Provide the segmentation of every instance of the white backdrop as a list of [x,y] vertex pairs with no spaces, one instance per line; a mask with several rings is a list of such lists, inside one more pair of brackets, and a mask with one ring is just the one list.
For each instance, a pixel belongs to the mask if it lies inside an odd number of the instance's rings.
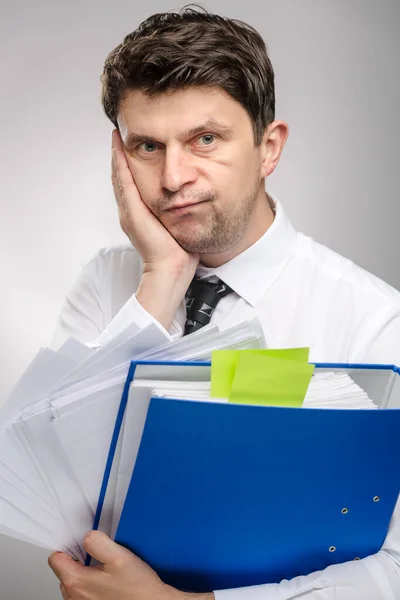
[[[109,175],[111,124],[104,118],[99,100],[101,67],[107,54],[149,14],[174,8],[169,2],[151,0],[138,7],[132,0],[14,1],[2,1],[0,6],[1,86],[0,272],[2,285],[0,297],[1,370],[0,403],[5,397],[41,344],[48,345],[64,296],[82,266],[100,247],[127,241],[119,226]],[[399,49],[400,4],[395,0],[271,0],[257,1],[217,0],[202,4],[214,12],[242,19],[256,26],[267,42],[276,75],[277,117],[289,121],[290,135],[279,166],[267,183],[267,188],[279,197],[295,226],[400,288],[398,227],[400,222],[398,195],[398,142],[400,135]],[[46,553],[5,538],[0,538],[0,562],[1,600],[57,599],[58,587],[45,563]]]

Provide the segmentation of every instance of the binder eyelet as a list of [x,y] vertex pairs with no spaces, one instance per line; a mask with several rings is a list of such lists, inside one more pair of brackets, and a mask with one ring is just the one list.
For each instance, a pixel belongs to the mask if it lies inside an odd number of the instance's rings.
[[361,560],[360,557],[356,557],[352,560],[356,561]]
[[348,508],[342,508],[341,513],[343,514],[347,514],[348,512]]
[[374,502],[379,502],[380,500],[380,496],[374,496],[373,501]]
[[336,551],[336,547],[335,546],[331,546],[330,548],[329,546],[329,552],[334,552]]

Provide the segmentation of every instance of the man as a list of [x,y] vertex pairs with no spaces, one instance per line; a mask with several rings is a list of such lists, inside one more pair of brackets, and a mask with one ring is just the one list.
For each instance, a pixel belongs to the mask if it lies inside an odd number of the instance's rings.
[[[87,265],[66,300],[53,341],[55,347],[70,335],[94,347],[99,347],[133,321],[144,327],[151,320],[159,325],[160,343],[187,334],[205,324],[204,314],[227,327],[256,314],[261,321],[269,347],[309,346],[311,361],[400,363],[400,294],[385,283],[293,229],[277,199],[265,191],[265,179],[276,169],[288,135],[287,123],[274,120],[274,75],[264,44],[257,32],[246,24],[196,10],[177,12],[151,16],[107,57],[102,80],[104,110],[116,128],[113,132],[112,179],[121,225],[131,244],[102,250]],[[400,598],[400,527],[398,510],[382,550],[376,555],[287,581],[250,588],[190,595],[163,584],[149,566],[99,532],[90,533],[85,540],[86,550],[102,564],[98,567],[85,567],[61,553],[53,554],[48,561],[61,582],[63,597],[70,600],[172,600],[176,599],[257,600],[288,599],[317,600],[386,600]],[[191,311],[198,298],[205,298],[206,310]],[[189,299],[186,311],[185,294]]]

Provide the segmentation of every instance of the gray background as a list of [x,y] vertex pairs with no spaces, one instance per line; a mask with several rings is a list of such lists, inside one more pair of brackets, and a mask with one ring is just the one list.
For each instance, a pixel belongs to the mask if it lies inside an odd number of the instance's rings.
[[[111,125],[103,115],[99,101],[99,78],[106,55],[149,14],[184,5],[152,0],[137,8],[132,0],[17,1],[0,3],[1,84],[0,111],[1,151],[0,263],[2,287],[0,297],[1,403],[40,346],[48,344],[65,294],[82,266],[101,246],[128,241],[119,228],[109,175]],[[245,20],[257,27],[267,43],[276,74],[277,117],[288,121],[291,132],[278,169],[268,180],[266,188],[279,197],[294,225],[400,289],[399,253],[398,142],[400,138],[399,49],[400,3],[396,0],[272,0],[237,2],[221,0],[202,4],[211,11]],[[58,585],[46,565],[47,553],[0,536],[0,600],[58,599]]]

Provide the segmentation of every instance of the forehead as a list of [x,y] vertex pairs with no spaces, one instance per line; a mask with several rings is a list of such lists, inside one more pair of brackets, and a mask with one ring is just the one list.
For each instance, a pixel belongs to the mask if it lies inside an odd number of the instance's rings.
[[138,135],[153,137],[160,136],[170,137],[189,131],[208,123],[211,129],[219,127],[227,131],[252,130],[250,117],[242,105],[219,88],[195,87],[169,92],[150,97],[140,90],[129,90],[120,104],[118,116],[118,122],[121,133],[124,137],[133,132]]

